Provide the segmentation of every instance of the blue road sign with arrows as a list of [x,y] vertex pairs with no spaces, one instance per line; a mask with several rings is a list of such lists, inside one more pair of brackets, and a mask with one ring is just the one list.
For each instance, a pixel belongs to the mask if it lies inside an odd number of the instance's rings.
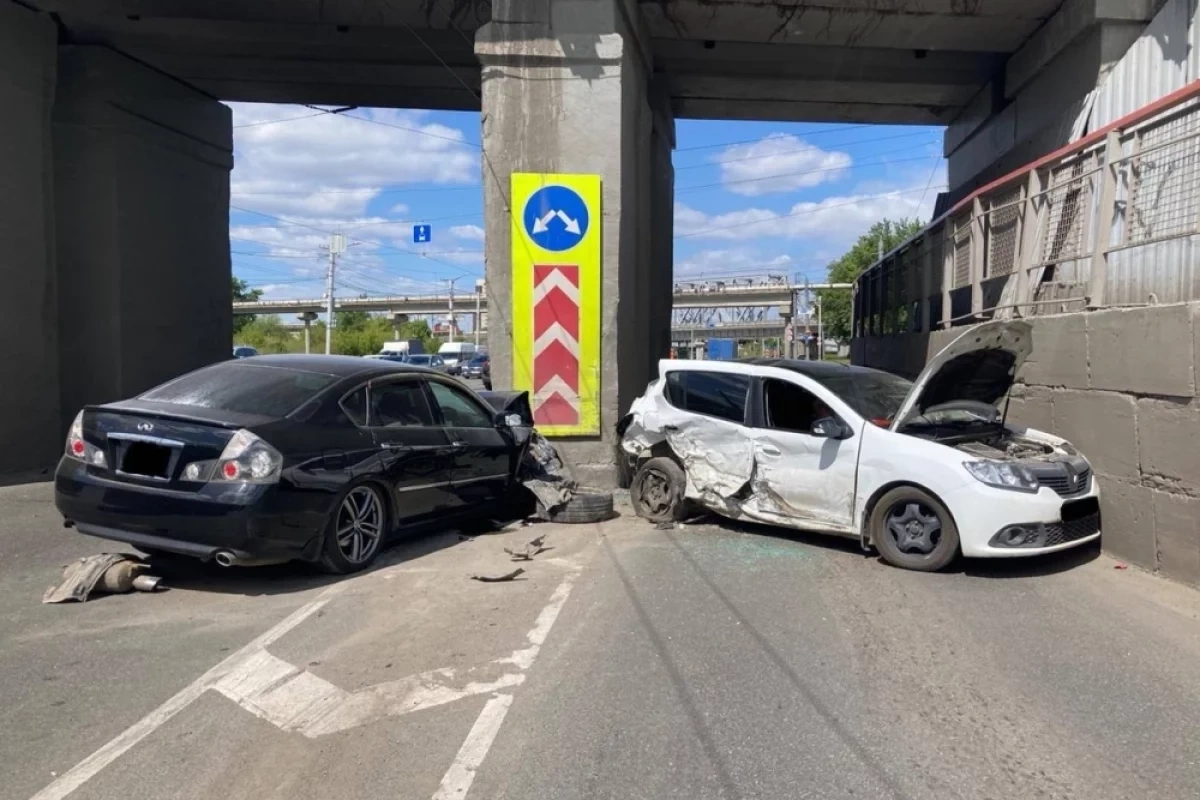
[[413,239],[414,243],[429,243],[431,240],[432,226],[427,224],[413,226]]
[[589,222],[589,213],[584,200],[572,189],[557,185],[546,186],[532,194],[526,204],[523,214],[523,222],[527,234],[542,249],[554,252],[569,250],[577,245],[587,233]]

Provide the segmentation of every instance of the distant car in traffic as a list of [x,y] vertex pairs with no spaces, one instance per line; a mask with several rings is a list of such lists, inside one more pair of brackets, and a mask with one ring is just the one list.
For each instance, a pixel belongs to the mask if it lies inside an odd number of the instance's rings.
[[410,357],[404,354],[384,353],[369,355],[364,357],[368,359],[387,361],[395,363],[409,363]]
[[490,407],[488,400],[440,372],[384,361],[341,356],[269,355],[250,360],[225,361],[185,375],[128,400],[82,409],[71,426],[55,478],[55,502],[67,525],[85,534],[131,544],[146,551],[183,554],[226,566],[301,560],[318,563],[331,572],[348,573],[367,567],[396,528],[454,518],[485,518],[508,502],[529,433],[526,417]]
[[407,356],[405,363],[415,366],[423,367],[436,370],[444,373],[449,374],[448,367],[444,360],[441,356],[434,354],[417,354]]
[[234,358],[246,358],[259,355],[258,351],[254,347],[246,346],[234,346],[232,354]]
[[461,375],[465,378],[473,378],[477,379],[482,377],[485,366],[489,363],[489,358],[487,354],[478,354],[463,366]]

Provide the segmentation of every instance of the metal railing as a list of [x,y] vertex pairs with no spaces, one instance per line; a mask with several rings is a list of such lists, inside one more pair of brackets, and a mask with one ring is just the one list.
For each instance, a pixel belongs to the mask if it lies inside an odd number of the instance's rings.
[[994,318],[1069,312],[1110,306],[1200,300],[1200,264],[1194,266],[1190,248],[1200,245],[1200,80],[975,191],[865,271],[854,284],[853,328],[855,337],[924,331]]

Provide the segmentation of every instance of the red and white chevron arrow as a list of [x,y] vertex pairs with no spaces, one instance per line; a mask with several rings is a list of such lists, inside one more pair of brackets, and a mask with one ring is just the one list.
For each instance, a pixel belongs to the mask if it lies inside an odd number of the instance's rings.
[[533,403],[534,423],[540,425],[578,425],[581,419],[579,389],[580,366],[579,349],[580,310],[579,266],[535,265],[533,295],[534,338],[533,357]]

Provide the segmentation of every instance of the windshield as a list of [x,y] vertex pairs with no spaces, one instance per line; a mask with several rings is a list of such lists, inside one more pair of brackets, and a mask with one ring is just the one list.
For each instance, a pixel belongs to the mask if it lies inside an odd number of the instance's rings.
[[428,366],[431,362],[431,356],[425,355],[408,356],[408,363],[420,366]]
[[336,380],[335,376],[276,367],[254,365],[244,362],[224,362],[190,373],[144,393],[140,399],[149,401],[276,417],[285,416],[298,408]]
[[848,371],[810,376],[838,396],[863,418],[878,423],[892,420],[911,390],[912,382],[893,374],[880,371]]

